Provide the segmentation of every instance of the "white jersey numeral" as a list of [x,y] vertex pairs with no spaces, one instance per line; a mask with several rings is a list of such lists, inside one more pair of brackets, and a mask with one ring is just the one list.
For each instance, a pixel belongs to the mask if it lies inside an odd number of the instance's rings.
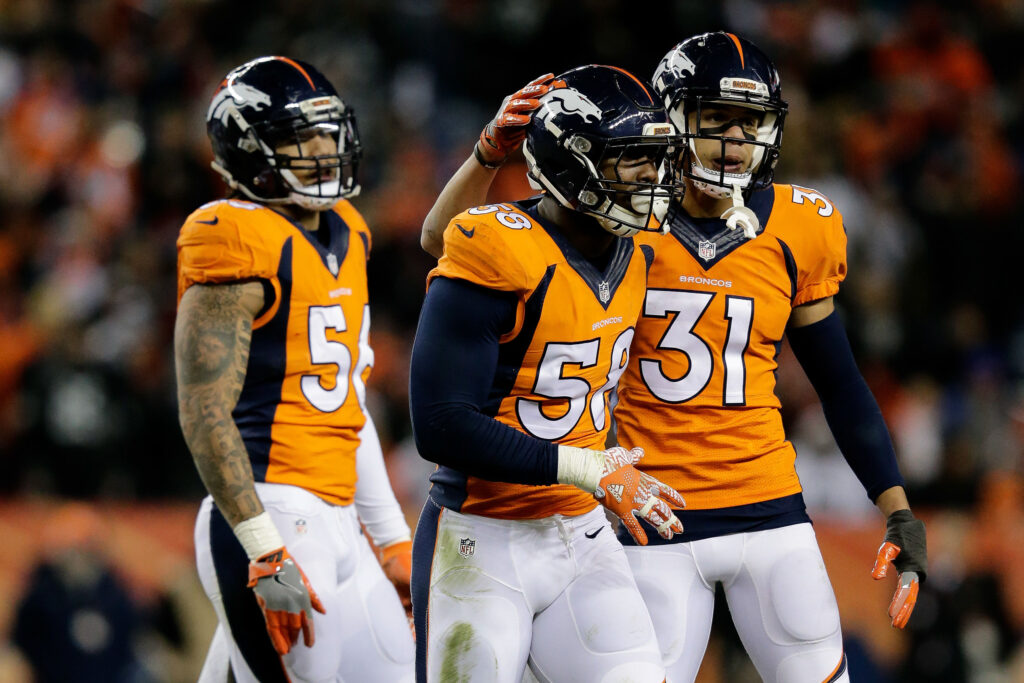
[[664,318],[673,313],[677,314],[660,341],[657,348],[681,351],[688,357],[689,369],[683,377],[672,379],[666,377],[662,370],[662,362],[648,359],[640,359],[639,364],[642,377],[654,395],[664,402],[680,403],[691,399],[702,391],[709,381],[713,371],[712,352],[707,343],[692,331],[714,297],[714,293],[686,291],[648,289],[643,315],[650,317]]
[[542,409],[544,401],[529,399],[521,397],[516,400],[516,413],[525,430],[532,435],[547,440],[557,440],[571,433],[584,415],[589,404],[591,418],[597,431],[603,430],[606,423],[606,395],[617,383],[628,362],[628,350],[634,334],[633,327],[621,332],[612,345],[610,370],[605,381],[596,392],[591,384],[585,378],[566,376],[566,366],[575,366],[581,369],[596,366],[600,353],[600,339],[575,343],[548,343],[542,356],[532,392],[547,399],[568,401],[568,407],[562,416],[556,418],[548,417]]
[[[664,374],[662,360],[640,359],[639,366],[642,379],[653,395],[660,400],[669,403],[680,403],[693,399],[707,387],[714,370],[714,355],[708,342],[693,331],[707,310],[715,293],[679,290],[658,290],[650,289],[645,302],[644,315],[648,317],[667,318],[671,313],[675,316],[656,348],[683,352],[687,357],[690,366],[682,377],[672,379]],[[725,317],[730,321],[721,356],[724,373],[723,405],[744,405],[746,376],[745,352],[748,348],[753,319],[754,301],[750,298],[726,295]]]
[[830,201],[823,195],[813,190],[793,186],[793,203],[802,204],[808,201],[816,206],[820,202],[817,213],[823,217],[829,217],[834,211],[834,207]]
[[516,211],[515,208],[505,204],[498,204],[472,208],[467,211],[470,215],[483,215],[495,213],[495,218],[504,226],[514,230],[529,229],[532,224],[530,219],[525,215]]
[[365,304],[363,310],[362,323],[358,343],[358,359],[353,370],[352,381],[360,407],[366,412],[366,390],[363,376],[367,368],[373,366],[374,354],[369,344],[370,316],[369,304]]
[[305,375],[301,378],[300,387],[307,400],[318,410],[328,413],[336,411],[343,405],[348,396],[350,372],[352,368],[352,355],[350,350],[344,343],[328,340],[326,332],[328,328],[340,333],[346,331],[347,327],[345,317],[340,304],[330,306],[310,306],[308,314],[308,335],[311,363],[319,365],[335,365],[337,369],[334,376],[334,387],[329,389],[323,387],[321,375]]
[[733,296],[726,296],[726,317],[729,321],[726,343],[723,350],[724,384],[723,405],[742,405],[746,404],[745,393],[746,371],[744,355],[748,348],[753,317],[754,300],[750,298]]

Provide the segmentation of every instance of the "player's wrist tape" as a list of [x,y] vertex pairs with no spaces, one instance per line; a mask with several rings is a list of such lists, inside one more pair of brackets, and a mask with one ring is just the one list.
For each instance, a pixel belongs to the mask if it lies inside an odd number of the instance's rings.
[[480,150],[479,142],[474,145],[473,152],[476,161],[483,167],[490,170],[494,170],[500,168],[504,161],[504,159],[497,162],[490,162],[486,160]]
[[268,512],[264,511],[263,513],[241,522],[233,528],[234,534],[242,545],[249,559],[255,560],[272,551],[281,548],[285,545],[283,540]]
[[594,450],[562,445],[558,445],[557,479],[558,483],[573,485],[589,493],[593,494],[597,489],[605,468],[605,458],[603,452]]
[[378,548],[383,551],[385,549],[403,542],[407,542],[412,540],[410,535],[408,534],[402,536],[391,539],[378,545]]

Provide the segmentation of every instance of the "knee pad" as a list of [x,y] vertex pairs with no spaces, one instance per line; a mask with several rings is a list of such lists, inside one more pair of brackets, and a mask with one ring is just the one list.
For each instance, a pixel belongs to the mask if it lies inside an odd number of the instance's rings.
[[779,663],[776,674],[776,681],[789,681],[835,683],[849,683],[849,676],[846,658],[842,648],[841,640],[837,637],[837,643],[833,646],[804,650],[787,657]]
[[[817,642],[834,635],[838,637],[840,623],[837,603],[820,554],[814,550],[802,548],[790,551],[773,566],[770,576],[770,593],[772,605],[780,625],[791,639],[801,642]],[[838,656],[832,660],[834,667]]]
[[428,609],[428,652],[427,656],[428,680],[436,681],[512,680],[513,672],[521,671],[528,654],[528,638],[525,643],[521,625],[522,617],[514,604],[506,597],[494,594],[496,584],[482,573],[471,569],[450,571],[431,588]]
[[[367,595],[365,603],[368,610],[368,621],[374,639],[384,657],[395,663],[412,665],[415,653],[413,641],[410,634],[410,628],[406,614],[399,604],[391,605],[398,602],[390,582],[383,580],[374,585]],[[374,605],[387,605],[392,609],[374,609]]]
[[429,654],[434,675],[429,678],[436,681],[468,681],[493,679],[498,668],[498,657],[492,646],[491,639],[479,631],[476,625],[468,621],[457,621],[450,624],[436,641],[436,645]]

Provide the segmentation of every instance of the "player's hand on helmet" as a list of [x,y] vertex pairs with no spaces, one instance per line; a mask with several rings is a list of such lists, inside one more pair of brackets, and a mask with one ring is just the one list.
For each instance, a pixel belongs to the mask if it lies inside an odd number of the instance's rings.
[[574,485],[593,494],[600,503],[618,517],[639,545],[647,545],[647,537],[637,518],[642,518],[654,527],[662,538],[669,540],[676,533],[682,533],[683,527],[671,509],[685,507],[685,502],[680,494],[654,477],[638,470],[635,466],[644,456],[643,448],[635,448],[630,450],[617,446],[604,451],[559,446],[558,481]]
[[411,595],[410,585],[411,581],[412,553],[412,541],[406,538],[383,547],[379,552],[379,561],[386,576],[395,588],[407,615],[411,618],[412,614]]
[[287,654],[301,632],[306,646],[311,647],[315,640],[312,609],[324,614],[325,610],[302,570],[283,546],[250,561],[248,586],[252,588],[265,619],[268,632],[275,649],[281,655]]
[[925,580],[927,571],[927,554],[925,528],[924,524],[913,516],[910,510],[904,509],[891,513],[888,518],[885,537],[878,551],[875,563],[871,573],[872,577],[877,580],[887,576],[890,562],[899,573],[897,588],[888,610],[892,625],[901,629],[905,627],[915,606],[920,586]]
[[540,105],[539,98],[552,89],[565,87],[564,81],[556,79],[549,73],[535,79],[521,89],[505,98],[496,115],[483,129],[476,146],[475,153],[480,161],[487,167],[495,168],[505,161],[509,154],[520,146],[526,134],[526,127],[533,113]]

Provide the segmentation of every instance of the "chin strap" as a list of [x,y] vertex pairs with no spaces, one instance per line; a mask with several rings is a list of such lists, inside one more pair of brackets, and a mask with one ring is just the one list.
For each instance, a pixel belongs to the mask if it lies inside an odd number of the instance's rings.
[[757,231],[759,226],[759,222],[754,212],[744,204],[741,188],[738,184],[734,184],[732,190],[731,196],[733,201],[733,206],[726,210],[720,217],[726,221],[726,225],[731,229],[741,228],[745,236],[749,239],[754,239],[757,235]]

